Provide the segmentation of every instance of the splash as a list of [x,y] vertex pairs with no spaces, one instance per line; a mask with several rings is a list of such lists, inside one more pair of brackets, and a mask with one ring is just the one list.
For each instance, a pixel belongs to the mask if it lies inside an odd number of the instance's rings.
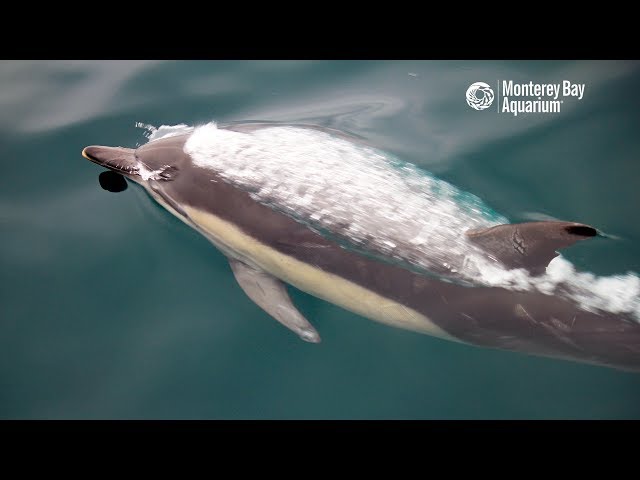
[[136,122],[135,127],[144,130],[143,136],[150,142],[163,138],[187,133],[194,130],[194,127],[185,124],[171,125],[161,125],[159,128],[152,125],[141,122]]
[[507,269],[489,260],[477,246],[468,241],[464,232],[470,229],[485,228],[509,222],[477,197],[387,153],[370,146],[353,142],[320,130],[278,125],[245,133],[219,128],[214,122],[196,127],[184,125],[162,126],[151,133],[149,141],[193,131],[184,148],[198,166],[214,170],[226,181],[247,191],[257,201],[279,210],[354,249],[395,261],[438,276],[445,280],[525,291],[537,290],[545,294],[561,295],[572,299],[588,310],[630,314],[640,321],[640,279],[636,273],[603,277],[586,272],[577,272],[569,261],[560,256],[551,262],[545,274],[533,277],[524,269]]

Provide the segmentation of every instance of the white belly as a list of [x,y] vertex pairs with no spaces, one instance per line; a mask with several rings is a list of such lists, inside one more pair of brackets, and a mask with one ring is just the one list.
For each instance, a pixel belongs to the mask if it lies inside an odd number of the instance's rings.
[[397,327],[425,333],[450,340],[458,341],[432,322],[429,318],[408,307],[367,289],[337,275],[329,273],[277,251],[241,231],[238,227],[212,214],[196,208],[184,206],[184,210],[201,231],[219,248],[226,254],[245,261],[294,286],[301,290],[370,319]]

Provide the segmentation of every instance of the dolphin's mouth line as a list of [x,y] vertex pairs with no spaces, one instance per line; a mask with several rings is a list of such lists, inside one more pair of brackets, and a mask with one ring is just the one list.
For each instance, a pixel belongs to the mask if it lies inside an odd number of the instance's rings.
[[121,174],[129,176],[139,175],[139,168],[136,166],[122,160],[117,157],[112,158],[100,159],[92,155],[88,151],[93,147],[87,147],[82,150],[82,156],[88,160],[96,164],[107,168]]

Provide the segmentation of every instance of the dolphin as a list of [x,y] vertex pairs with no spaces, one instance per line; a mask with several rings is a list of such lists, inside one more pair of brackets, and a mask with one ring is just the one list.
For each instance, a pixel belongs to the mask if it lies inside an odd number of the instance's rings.
[[[405,239],[398,227],[411,222],[396,208],[378,214],[365,208],[358,217],[351,214],[361,206],[356,197],[340,198],[353,190],[357,195],[375,197],[387,204],[394,203],[384,192],[367,192],[368,173],[412,194],[422,195],[411,176],[395,177],[393,171],[373,167],[369,173],[356,171],[349,175],[340,170],[352,155],[380,156],[375,150],[368,150],[363,140],[340,131],[305,125],[282,126],[260,123],[241,123],[212,127],[218,137],[203,147],[201,128],[189,129],[150,141],[137,149],[89,145],[81,152],[84,157],[142,186],[161,206],[203,235],[228,258],[234,277],[247,296],[272,317],[308,342],[320,343],[320,334],[293,304],[287,292],[287,284],[374,321],[459,342],[640,372],[640,323],[630,310],[591,304],[561,282],[551,288],[518,288],[505,284],[492,285],[461,274],[485,262],[507,273],[518,272],[532,282],[544,277],[547,267],[561,249],[599,234],[595,228],[578,222],[546,221],[510,224],[487,219],[472,224],[470,218],[446,210],[443,218],[450,218],[457,227],[444,229],[433,226],[439,237],[426,230],[427,240]],[[309,160],[316,139],[324,141],[322,154],[340,159],[334,171],[320,175],[318,166]],[[283,171],[291,166],[286,153],[293,149],[300,152],[298,170]],[[436,238],[445,244],[441,249],[421,250],[420,246]],[[324,190],[314,182],[347,185],[341,190]],[[437,184],[437,192],[448,191],[453,199],[463,198],[447,185]],[[468,259],[473,255],[480,260],[469,268]],[[472,198],[470,211],[480,211]],[[460,244],[474,255],[461,254]],[[375,232],[366,222],[377,220]],[[430,212],[422,210],[421,216],[430,219]],[[318,188],[315,197],[307,191]]]

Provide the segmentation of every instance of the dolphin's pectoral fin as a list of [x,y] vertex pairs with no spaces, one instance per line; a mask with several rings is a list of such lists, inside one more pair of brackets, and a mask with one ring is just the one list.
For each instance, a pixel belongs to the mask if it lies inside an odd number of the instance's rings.
[[253,268],[238,260],[230,259],[230,264],[236,279],[246,294],[259,306],[278,321],[299,335],[302,340],[314,343],[320,342],[320,337],[317,331],[295,307],[292,303],[285,285],[281,281],[264,271]]
[[470,230],[465,233],[471,241],[482,248],[485,252],[496,259],[509,268],[525,268],[535,275],[544,273],[549,262],[558,255],[557,250],[570,246],[576,242],[597,235],[597,230],[590,226],[578,223],[554,221],[543,221],[514,224],[506,224],[484,229]]

